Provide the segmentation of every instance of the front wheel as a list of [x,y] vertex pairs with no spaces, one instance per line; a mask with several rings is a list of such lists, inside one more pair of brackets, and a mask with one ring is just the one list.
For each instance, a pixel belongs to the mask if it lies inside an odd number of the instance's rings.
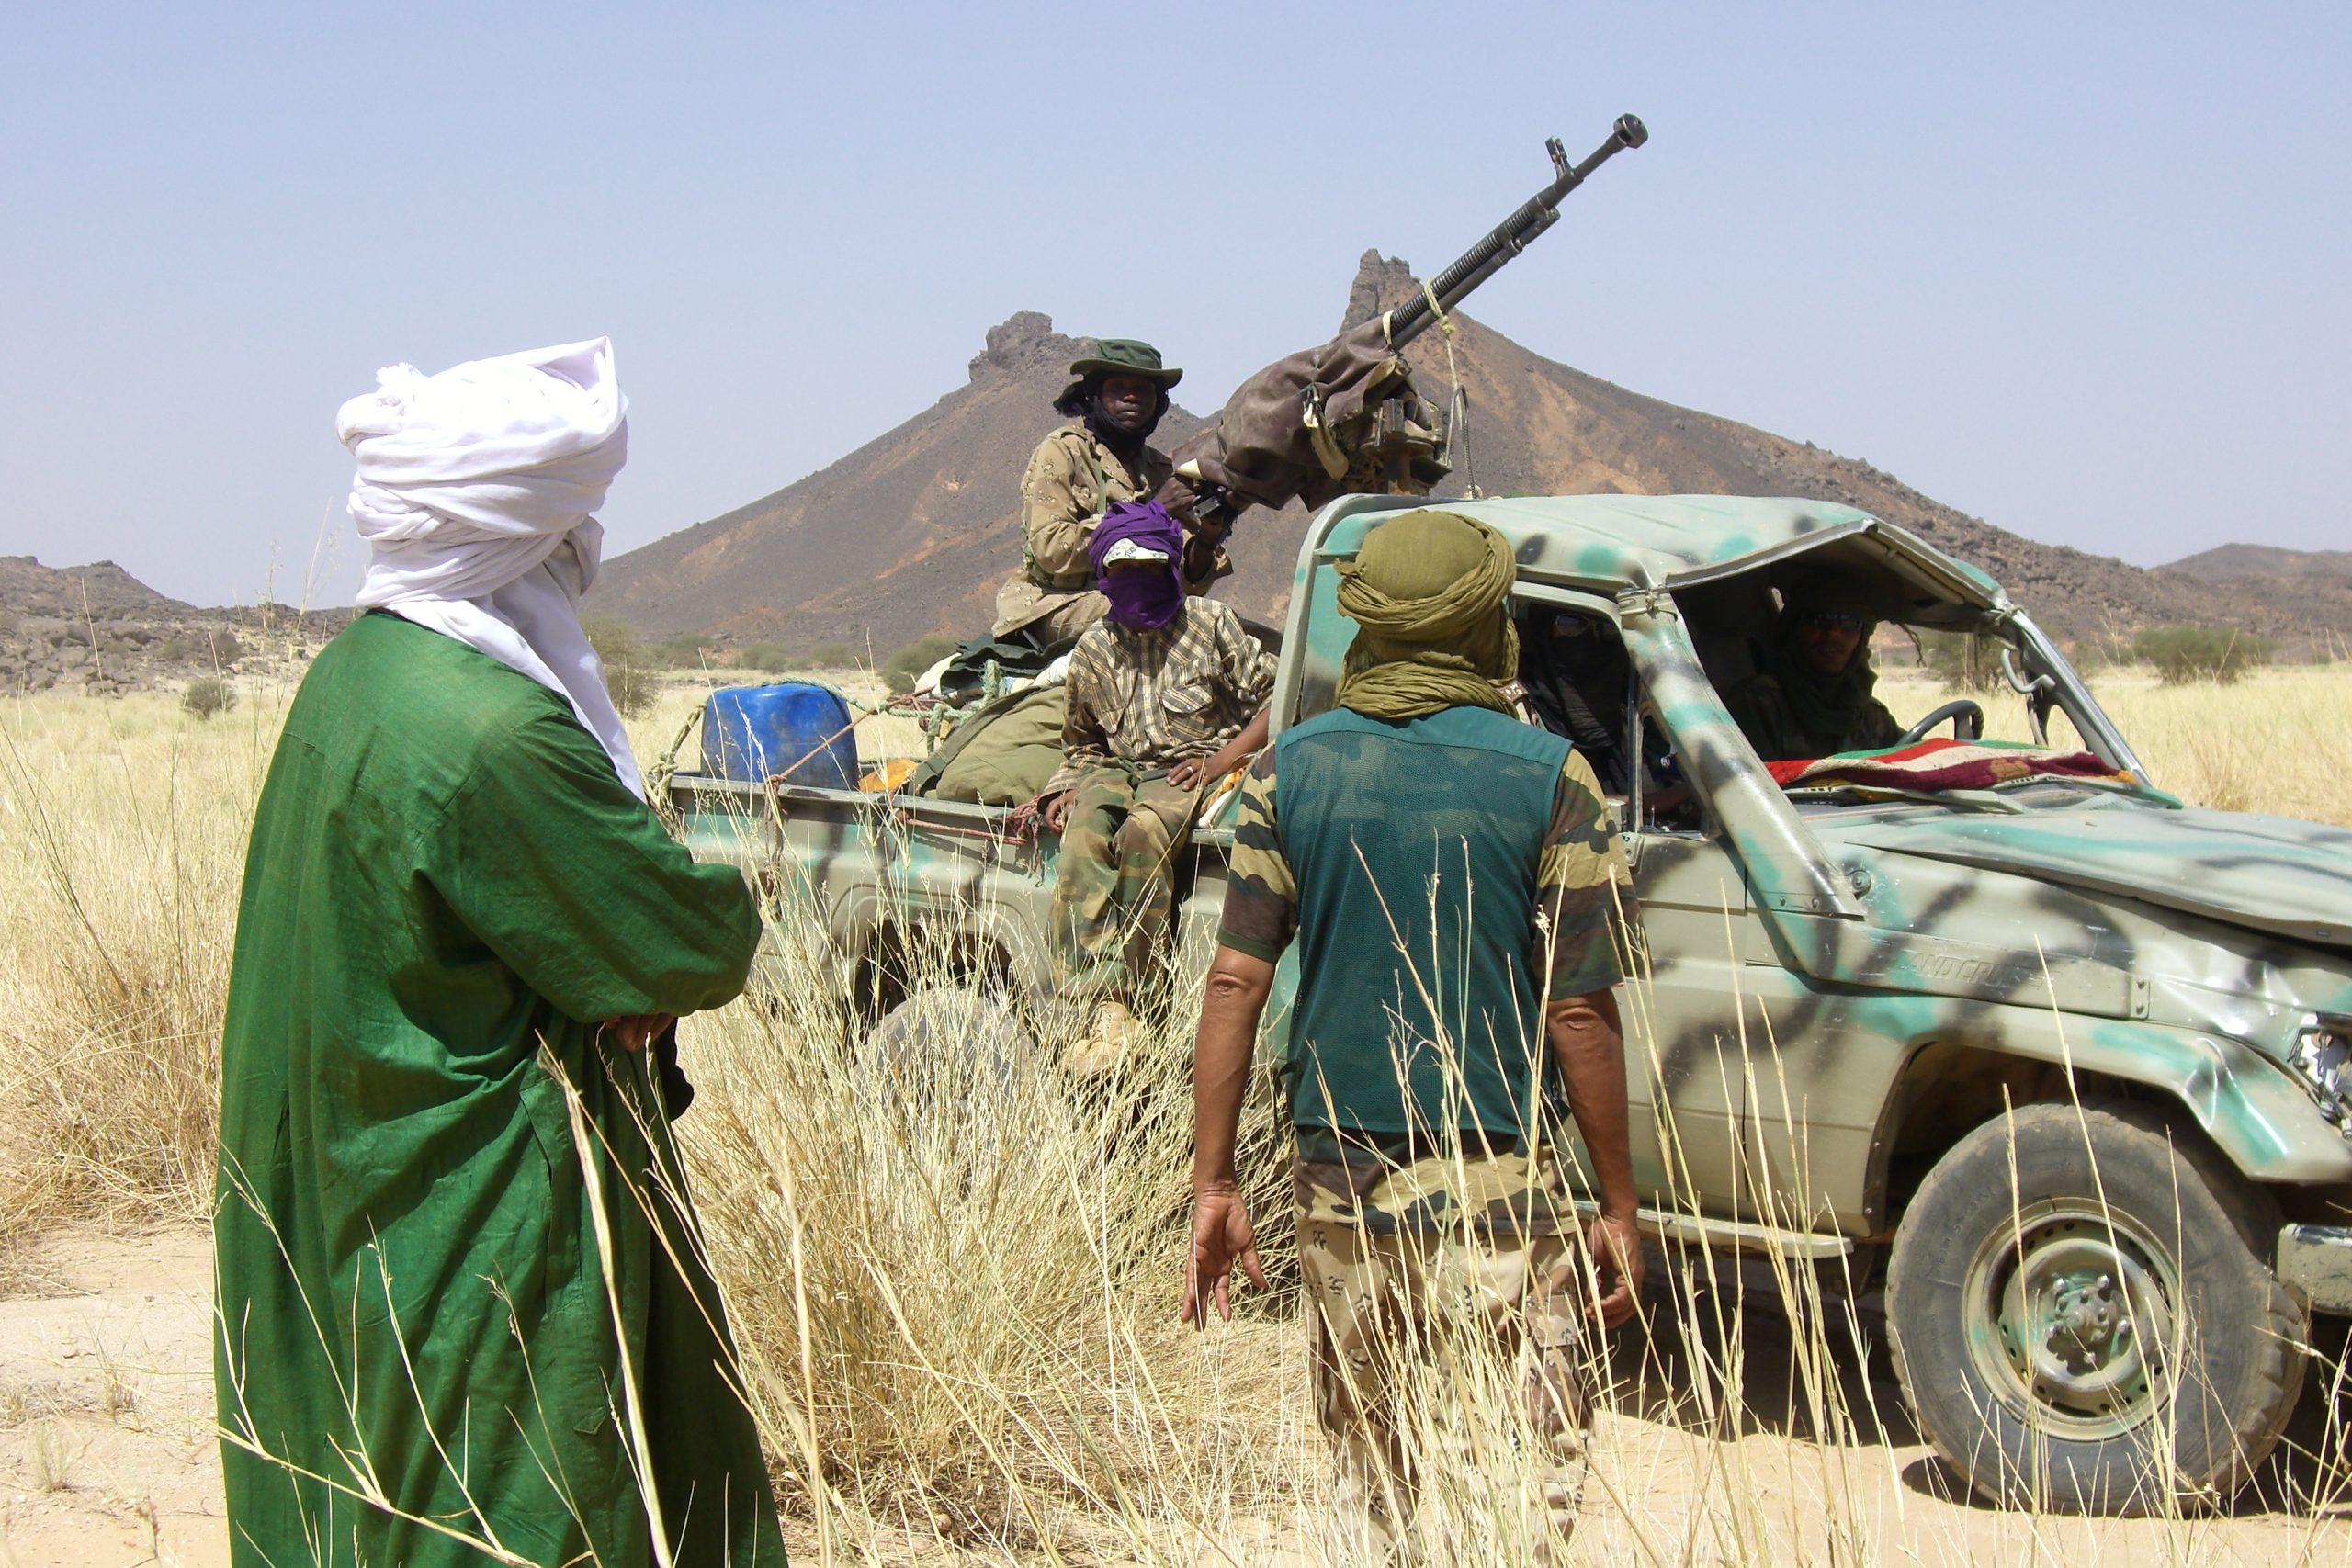
[[2142,1513],[2166,1498],[2217,1502],[2236,1491],[2276,1443],[2302,1385],[2303,1314],[2267,1264],[2279,1224],[2274,1202],[2199,1143],[2174,1137],[2161,1118],[2135,1105],[2029,1105],[1971,1132],[1936,1164],[1902,1218],[1891,1250],[1886,1301],[1894,1359],[1907,1405],[1936,1450],[1986,1498],[2077,1513]]

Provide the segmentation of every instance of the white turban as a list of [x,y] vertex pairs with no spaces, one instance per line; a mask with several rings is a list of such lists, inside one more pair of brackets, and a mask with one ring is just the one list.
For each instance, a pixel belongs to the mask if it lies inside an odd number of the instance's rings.
[[627,457],[626,401],[617,388],[608,338],[469,362],[430,377],[405,364],[379,371],[379,390],[345,402],[337,414],[338,435],[358,461],[348,507],[374,554],[356,602],[362,608],[382,607],[467,644],[559,693],[607,753],[623,784],[642,795],[642,779],[596,657],[579,624],[576,600],[597,575],[603,529],[593,516]]

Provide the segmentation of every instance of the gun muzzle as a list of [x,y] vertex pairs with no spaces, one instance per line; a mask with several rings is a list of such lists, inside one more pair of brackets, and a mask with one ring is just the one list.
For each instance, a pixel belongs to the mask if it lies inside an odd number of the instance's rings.
[[[1645,145],[1648,132],[1639,118],[1630,113],[1619,116],[1608,139],[1580,164],[1570,165],[1558,138],[1546,142],[1557,176],[1442,273],[1428,287],[1441,309],[1448,310],[1557,220],[1559,203],[1600,165],[1622,150]],[[1398,307],[1390,317],[1390,343],[1400,348],[1433,323],[1428,298],[1417,297]]]

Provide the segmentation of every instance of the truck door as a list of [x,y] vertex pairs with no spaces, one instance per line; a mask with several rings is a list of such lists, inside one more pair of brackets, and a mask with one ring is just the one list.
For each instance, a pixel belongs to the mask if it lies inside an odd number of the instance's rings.
[[[1745,955],[1747,897],[1738,863],[1720,844],[1702,834],[1648,823],[1628,824],[1623,839],[1634,875],[1642,936],[1619,1007],[1624,1022],[1634,1171],[1645,1205],[1729,1217],[1741,1213],[1742,1117],[1746,1091],[1736,976]],[[1640,684],[1622,640],[1613,603],[1596,596],[1522,583],[1519,592],[1521,716],[1567,737],[1591,765],[1625,822],[1657,788],[1647,775],[1659,748],[1644,746]]]
[[1730,1216],[1747,1213],[1742,1125],[1747,1092],[1746,1053],[1761,1032],[1754,998],[1745,995],[1743,973],[1751,914],[1739,865],[1719,842],[1695,831],[1673,831],[1645,826],[1627,835],[1643,939],[1634,975],[1623,995],[1635,1173],[1647,1204],[1666,1211]]

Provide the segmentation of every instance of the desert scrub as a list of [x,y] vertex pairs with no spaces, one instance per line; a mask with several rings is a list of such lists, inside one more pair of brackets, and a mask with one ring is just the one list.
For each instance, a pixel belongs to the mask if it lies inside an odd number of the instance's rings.
[[[1076,1091],[1046,1066],[1047,1049],[1021,1068],[925,1087],[860,1063],[835,1019],[810,1007],[814,986],[790,985],[763,1007],[734,1006],[692,1029],[688,1058],[702,1092],[681,1129],[703,1200],[713,1264],[728,1293],[771,1441],[785,1461],[786,1509],[800,1514],[909,1508],[952,1539],[1071,1546],[1117,1515],[1123,1495],[1182,1507],[1181,1517],[1284,1493],[1297,1408],[1272,1399],[1223,1409],[1209,1396],[1238,1365],[1251,1374],[1290,1348],[1264,1337],[1289,1325],[1267,1324],[1204,1344],[1175,1321],[1176,1279],[1189,1198],[1189,1104],[1182,1040],[1172,1027],[1119,1083]],[[1270,1102],[1260,1107],[1261,1151],[1270,1148]]]
[[583,620],[582,627],[602,666],[608,691],[618,712],[627,719],[647,713],[656,702],[662,686],[661,671],[648,655],[639,635],[627,623],[613,617],[593,617]]
[[182,694],[181,708],[201,722],[233,709],[237,701],[236,690],[229,682],[220,676],[201,676],[191,681]]
[[1917,633],[1921,665],[1955,693],[1980,694],[1995,691],[2005,683],[1999,658],[2003,645],[1997,639],[1982,634],[1930,630]]
[[67,1219],[187,1218],[205,1213],[209,1202],[217,1112],[217,1045],[245,837],[283,708],[279,698],[265,694],[220,723],[189,727],[159,694],[107,701],[53,695],[20,700],[0,714],[0,984],[11,1004],[0,1034],[0,1243]]
[[919,638],[896,649],[884,660],[879,671],[891,693],[904,693],[911,690],[916,680],[933,664],[953,652],[958,645],[957,639],[942,634],[932,634]]
[[2135,635],[2131,645],[2133,658],[2153,669],[2163,684],[2177,685],[2199,681],[2233,685],[2270,660],[2272,649],[2267,640],[2233,628],[2190,626],[2145,628]]

